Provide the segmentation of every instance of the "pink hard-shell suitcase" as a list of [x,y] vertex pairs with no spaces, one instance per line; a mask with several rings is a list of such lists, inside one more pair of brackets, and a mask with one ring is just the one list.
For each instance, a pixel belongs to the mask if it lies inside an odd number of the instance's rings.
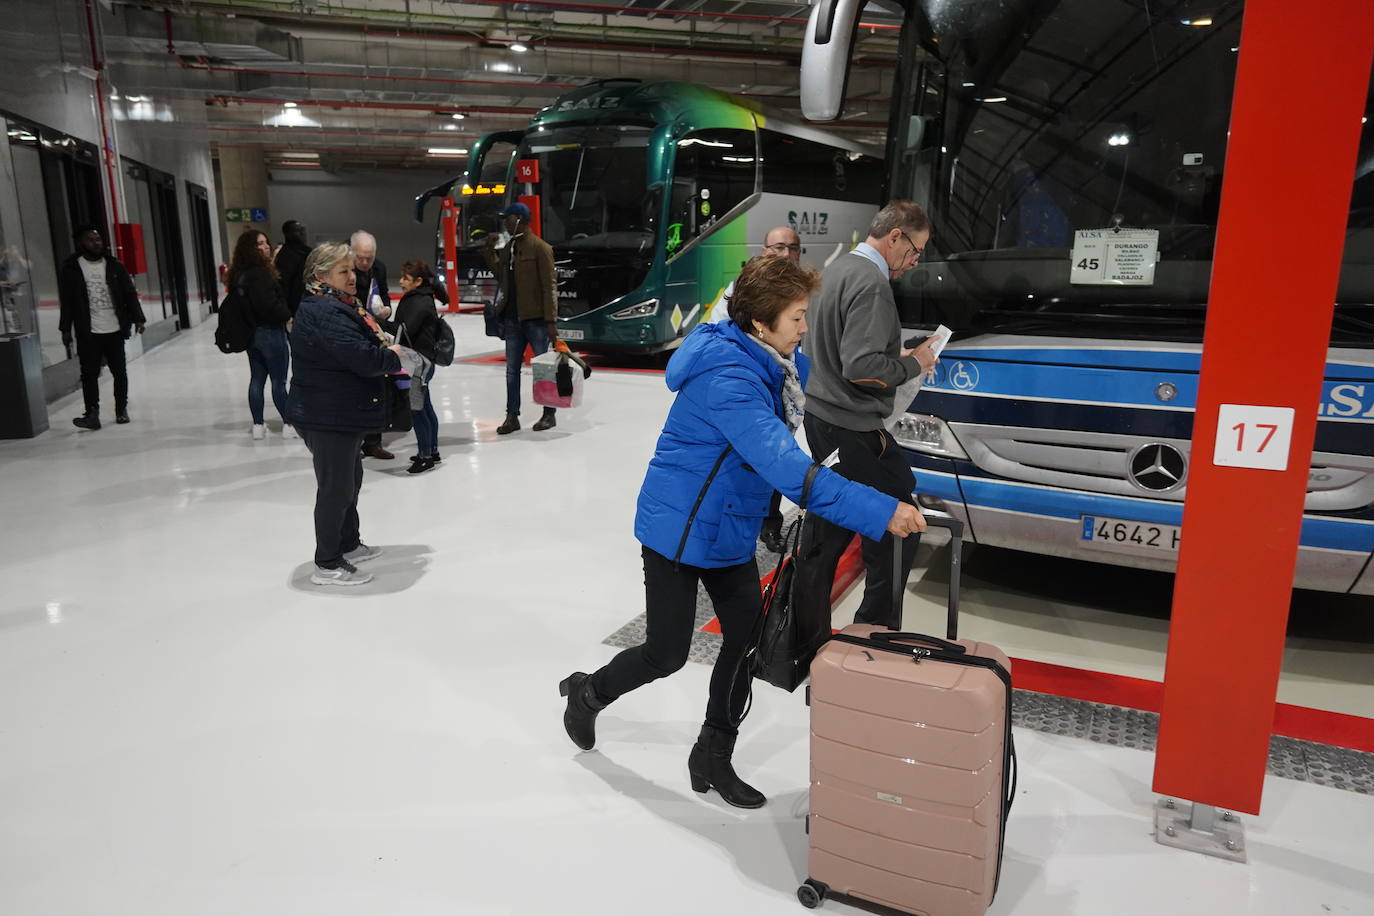
[[[955,519],[929,518],[929,522],[952,531],[948,640],[857,625],[846,627],[820,650],[810,668],[811,764],[808,879],[796,891],[803,905],[815,908],[829,894],[858,898],[920,916],[982,916],[993,900],[1000,872],[1006,816],[1015,793],[1015,763],[1010,724],[1011,682],[1008,656],[992,645],[956,639],[962,523]],[[901,601],[901,578],[895,577],[894,601]]]

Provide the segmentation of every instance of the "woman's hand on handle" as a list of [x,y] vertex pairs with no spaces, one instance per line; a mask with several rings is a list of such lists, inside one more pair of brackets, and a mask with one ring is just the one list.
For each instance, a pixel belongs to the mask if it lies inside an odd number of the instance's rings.
[[924,517],[918,508],[907,503],[899,502],[887,526],[889,532],[900,537],[905,537],[911,534],[925,531],[927,526]]

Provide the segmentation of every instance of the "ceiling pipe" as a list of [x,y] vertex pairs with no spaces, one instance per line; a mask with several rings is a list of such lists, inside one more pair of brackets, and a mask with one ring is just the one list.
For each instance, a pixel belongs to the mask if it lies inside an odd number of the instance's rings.
[[[392,19],[402,19],[410,27],[417,20],[436,23],[437,27],[447,30],[467,28],[481,33],[496,23],[539,30],[572,33],[584,32],[638,34],[660,38],[684,34],[667,29],[647,28],[636,25],[597,25],[578,23],[555,23],[551,26],[531,21],[468,17],[452,14],[426,13],[412,10],[403,14],[398,11]],[[275,21],[299,31],[303,23],[297,15],[301,1],[285,2],[278,0],[238,0],[234,3],[210,0],[188,0],[186,6],[200,12],[216,11],[222,14],[252,15],[260,21]],[[386,11],[331,4],[327,9],[314,11],[310,21],[318,28],[327,29],[337,22],[340,26],[361,20],[387,21]],[[708,13],[655,10],[627,7],[603,7],[608,12],[618,10],[644,17],[649,22],[653,14],[721,18]],[[804,24],[806,20],[795,18],[757,17],[768,22]],[[898,25],[871,23],[862,26],[874,30],[890,31],[900,29]],[[891,61],[873,62],[856,58],[853,66],[893,66]],[[734,34],[723,36],[739,41],[756,40],[755,36]],[[451,31],[426,36],[437,40],[451,37]],[[136,5],[127,0],[116,0],[127,5]],[[799,54],[801,38],[797,37],[797,50]],[[506,5],[503,0],[493,0],[499,5]]]
[[529,108],[455,105],[411,104],[340,100],[304,100],[252,97],[215,94],[203,98],[206,102],[226,106],[230,104],[249,104],[269,106],[281,106],[290,101],[301,107],[324,108],[353,108],[381,110],[437,112],[460,106],[466,114],[478,114],[531,116],[539,109]]
[[[559,11],[600,15],[615,14],[625,14],[639,16],[661,15],[666,17],[720,20],[755,23],[781,23],[805,25],[809,21],[805,18],[729,13],[715,13],[698,10],[666,10],[567,2],[567,0],[521,0],[520,6],[547,9]],[[897,24],[861,23],[860,28],[900,31],[901,26]],[[473,5],[492,6],[509,6],[508,0],[462,0]]]
[[535,87],[563,90],[582,88],[582,84],[570,83],[549,83],[507,80],[481,80],[457,78],[410,76],[397,76],[385,74],[323,72],[310,70],[306,71],[277,70],[261,68],[182,64],[187,68],[207,72],[226,72],[259,75],[289,76],[313,79],[374,80],[408,82],[429,82],[441,84],[528,88]]

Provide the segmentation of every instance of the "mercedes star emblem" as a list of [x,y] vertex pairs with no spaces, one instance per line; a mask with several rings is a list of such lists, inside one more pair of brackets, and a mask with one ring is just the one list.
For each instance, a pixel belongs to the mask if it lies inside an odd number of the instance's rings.
[[1141,489],[1153,492],[1165,492],[1175,489],[1183,484],[1186,470],[1186,459],[1178,449],[1170,445],[1158,443],[1149,443],[1137,449],[1130,458],[1129,477]]

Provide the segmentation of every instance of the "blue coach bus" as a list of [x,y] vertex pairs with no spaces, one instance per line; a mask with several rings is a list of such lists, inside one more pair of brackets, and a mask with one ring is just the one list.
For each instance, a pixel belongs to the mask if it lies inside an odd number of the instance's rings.
[[[1176,563],[1231,101],[1241,30],[1242,0],[1164,4],[1152,14],[1135,4],[1022,0],[907,0],[887,151],[890,197],[912,197],[928,206],[935,230],[922,262],[896,285],[906,325],[955,329],[934,382],[921,392],[896,432],[917,473],[919,501],[962,518],[976,543],[1136,567],[1171,571]],[[1307,495],[1296,578],[1299,587],[1374,596],[1374,133],[1367,107]],[[812,118],[834,117],[841,101],[849,44],[861,1],[822,0],[814,7],[803,64],[803,104]],[[1253,253],[1256,271],[1303,270],[1301,202],[1285,198],[1283,175],[1274,175],[1273,248]],[[1276,112],[1274,141],[1292,146],[1292,168],[1302,169],[1301,139],[1286,133]],[[1281,371],[1283,328],[1275,327],[1275,353],[1255,353]]]

